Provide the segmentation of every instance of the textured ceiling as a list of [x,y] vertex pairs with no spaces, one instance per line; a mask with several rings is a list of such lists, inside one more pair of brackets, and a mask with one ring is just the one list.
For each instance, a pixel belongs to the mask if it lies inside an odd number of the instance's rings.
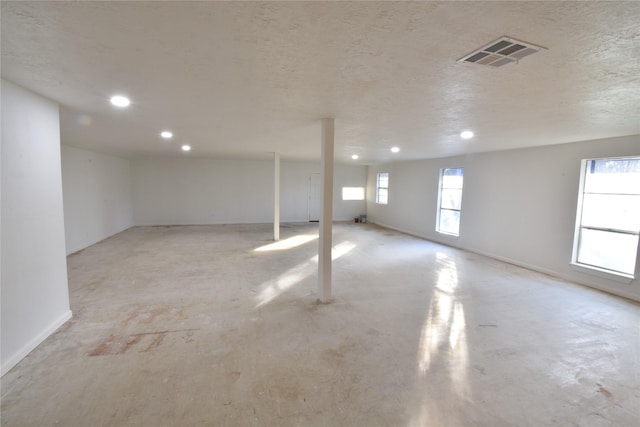
[[[336,161],[351,162],[352,153],[361,156],[357,163],[366,164],[405,159],[428,158],[635,134],[640,134],[640,3],[634,2],[219,2],[1,2],[2,77],[60,102],[62,141],[67,144],[127,156],[150,155],[185,155],[179,151],[181,143],[190,143],[194,150],[186,155],[231,158],[266,158],[270,152],[279,152],[284,159],[319,159],[320,117],[336,118]],[[497,68],[455,62],[459,58],[505,34],[548,48],[515,64]],[[127,110],[115,110],[107,101],[113,93],[126,93],[133,101]],[[170,143],[159,138],[159,131],[170,128],[176,135]],[[460,130],[471,129],[477,136],[467,142],[459,138]],[[402,148],[398,155],[388,152],[393,145]]]

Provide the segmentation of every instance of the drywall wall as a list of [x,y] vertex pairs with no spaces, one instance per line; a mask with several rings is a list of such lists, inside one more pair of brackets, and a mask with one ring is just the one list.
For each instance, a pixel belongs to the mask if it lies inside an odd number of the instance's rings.
[[[632,136],[456,157],[376,165],[369,168],[367,191],[367,214],[373,222],[432,240],[484,254],[640,301],[640,282],[637,278],[629,284],[616,281],[577,269],[570,264],[574,234],[581,159],[593,158],[640,155],[640,135]],[[445,167],[464,167],[464,181],[460,233],[459,239],[435,232],[439,175],[439,170]],[[385,206],[374,203],[377,172],[389,172],[389,204]]]
[[366,199],[360,200],[342,200],[342,187],[361,187],[366,188],[367,170],[367,166],[356,166],[340,164],[334,165],[334,188],[333,199],[334,213],[334,220],[352,220],[357,217],[366,213]]
[[1,210],[1,277],[1,371],[3,375],[61,325],[71,317],[69,302],[65,253],[65,241],[61,173],[59,115],[57,104],[2,79],[1,86],[2,131],[1,180],[2,205]]
[[[283,222],[306,222],[309,218],[308,202],[309,196],[309,184],[310,174],[320,174],[320,163],[298,162],[282,162],[281,167],[281,218]],[[333,220],[338,221],[350,220],[366,212],[366,200],[342,200],[342,187],[366,187],[367,173],[367,167],[361,166],[334,164],[333,214]]]
[[[140,158],[132,160],[133,203],[134,221],[135,225],[175,225],[198,224],[265,223],[273,221],[273,161],[227,160],[187,158]],[[309,175],[319,172],[319,164],[281,161],[281,200],[280,216],[282,222],[303,222],[308,220]],[[334,172],[334,220],[347,220],[365,212],[366,201],[341,201],[341,188],[345,186],[366,186],[366,166],[336,165]]]
[[273,163],[266,161],[250,161],[184,158],[142,158],[133,160],[132,174],[133,178],[134,219],[135,225],[179,225],[202,224],[247,223],[261,223],[273,221]]
[[75,252],[126,229],[133,225],[133,205],[131,185],[131,160],[68,146],[62,145],[61,149],[66,245],[66,254]]

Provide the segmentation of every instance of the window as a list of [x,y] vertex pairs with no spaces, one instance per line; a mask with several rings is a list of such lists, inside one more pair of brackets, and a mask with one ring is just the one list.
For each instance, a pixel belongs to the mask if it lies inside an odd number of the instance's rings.
[[365,200],[365,191],[364,187],[342,187],[342,200]]
[[628,158],[583,160],[572,263],[620,275],[633,277],[635,270],[638,246],[638,238],[640,230],[640,157]]
[[377,173],[376,196],[376,204],[388,204],[388,184],[389,180],[388,173]]
[[457,236],[459,235],[460,216],[463,184],[463,168],[446,168],[441,170],[439,198],[437,218],[436,231]]

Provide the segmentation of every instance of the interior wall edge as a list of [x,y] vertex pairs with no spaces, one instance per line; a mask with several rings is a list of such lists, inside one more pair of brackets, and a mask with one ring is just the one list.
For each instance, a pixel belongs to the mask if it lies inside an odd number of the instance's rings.
[[99,239],[95,241],[82,246],[76,249],[72,249],[71,251],[67,251],[66,255],[67,257],[79,252],[87,248],[100,243],[113,237],[132,228],[136,227],[136,225],[130,225],[123,229],[115,232],[114,233]]
[[72,311],[70,310],[62,314],[59,318],[54,321],[45,329],[27,343],[3,364],[0,369],[0,376],[4,376],[8,372],[25,357],[32,351],[49,337],[53,333],[65,323],[72,318]]
[[133,226],[133,210],[131,168],[131,160],[82,148],[78,148],[62,143],[61,148],[62,176],[65,231],[65,251],[67,256],[121,232]]
[[65,230],[61,170],[59,104],[27,89],[0,78],[2,163],[1,168],[2,203],[1,207],[2,247],[1,290],[0,373],[8,372],[18,359],[27,354],[71,317],[68,288],[67,267],[65,256]]

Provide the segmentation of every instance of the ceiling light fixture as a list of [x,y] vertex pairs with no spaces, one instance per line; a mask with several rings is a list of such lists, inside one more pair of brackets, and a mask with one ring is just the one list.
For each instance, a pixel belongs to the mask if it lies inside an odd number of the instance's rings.
[[115,106],[120,108],[124,108],[129,106],[130,105],[130,101],[127,97],[120,95],[115,95],[110,98],[110,102]]
[[160,134],[162,138],[167,139],[171,139],[173,137],[173,133],[169,131],[164,131]]
[[356,154],[354,154],[350,157],[354,160],[356,160],[360,157]]
[[399,147],[392,147],[390,151],[393,153],[398,153],[400,151]]
[[471,139],[474,135],[475,134],[471,131],[467,131],[469,130],[461,132],[460,137],[463,139]]
[[192,146],[184,144],[186,145],[182,145],[181,149],[186,152],[190,151]]

